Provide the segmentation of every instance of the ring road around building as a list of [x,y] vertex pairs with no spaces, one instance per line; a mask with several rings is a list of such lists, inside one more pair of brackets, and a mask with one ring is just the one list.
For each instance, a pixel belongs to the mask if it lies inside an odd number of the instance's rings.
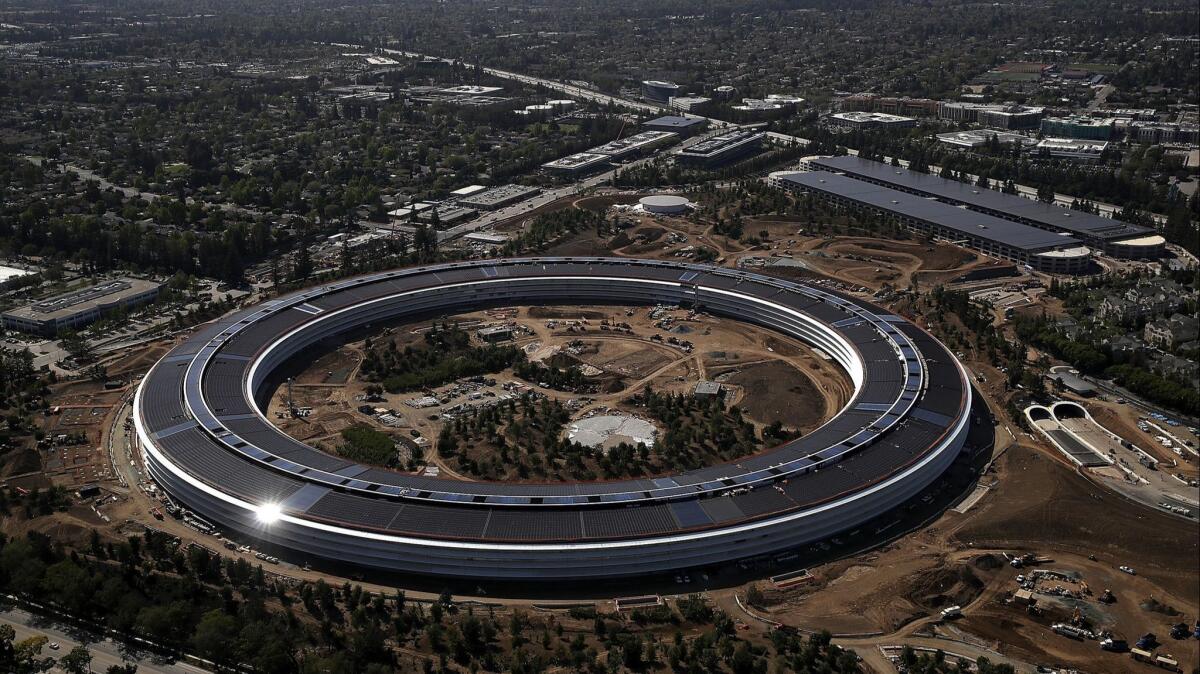
[[[867,303],[814,286],[744,272],[696,265],[608,258],[526,258],[448,264],[398,270],[335,282],[262,303],[203,327],[161,359],[143,379],[135,400],[135,430],[149,473],[175,500],[222,528],[293,550],[297,561],[321,558],[387,570],[449,576],[521,580],[614,577],[667,571],[774,553],[836,534],[893,509],[938,479],[959,453],[968,431],[971,388],[963,369],[943,345],[910,322]],[[449,314],[487,306],[543,304],[658,304],[677,304],[776,330],[827,352],[847,373],[856,390],[850,403],[817,430],[772,449],[728,463],[651,478],[603,482],[536,484],[461,481],[403,473],[358,464],[311,448],[277,430],[261,411],[277,381],[271,373],[300,351],[350,331],[390,321]]]

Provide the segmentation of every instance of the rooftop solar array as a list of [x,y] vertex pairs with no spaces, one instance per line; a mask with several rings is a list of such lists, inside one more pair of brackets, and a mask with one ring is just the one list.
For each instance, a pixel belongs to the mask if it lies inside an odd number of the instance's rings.
[[1073,233],[1085,239],[1103,242],[1154,233],[1150,228],[1034,200],[887,164],[847,155],[813,160],[813,164],[825,170],[843,172],[849,175],[886,184],[896,188],[967,206],[973,209],[1023,221],[1037,227]]
[[1081,245],[1078,239],[1012,221],[950,205],[936,200],[830,172],[819,171],[786,175],[781,179],[806,189],[815,190],[856,201],[890,213],[931,223],[970,236],[992,241],[1014,248],[1034,253],[1056,248]]
[[[140,406],[140,418],[157,448],[185,471],[209,485],[254,502],[280,502],[289,514],[355,528],[437,538],[512,541],[567,541],[637,537],[723,526],[811,506],[889,477],[932,449],[964,413],[965,381],[948,351],[920,329],[863,301],[810,285],[725,269],[662,262],[589,258],[543,258],[454,264],[381,273],[310,289],[249,309],[200,330],[162,360],[146,378],[142,395],[154,397],[155,404]],[[848,407],[813,432],[774,449],[735,461],[668,476],[610,482],[537,484],[469,482],[397,472],[357,464],[325,454],[283,434],[255,411],[244,395],[250,366],[269,348],[284,348],[288,334],[298,338],[336,319],[344,330],[356,326],[353,312],[334,313],[407,292],[396,311],[431,297],[460,301],[455,289],[466,283],[513,292],[541,292],[545,282],[615,298],[628,290],[618,279],[633,279],[631,289],[658,280],[677,293],[694,293],[694,300],[707,311],[753,321],[748,297],[803,312],[824,322],[830,334],[840,334],[867,366],[867,376]],[[737,293],[737,303],[722,291]]]

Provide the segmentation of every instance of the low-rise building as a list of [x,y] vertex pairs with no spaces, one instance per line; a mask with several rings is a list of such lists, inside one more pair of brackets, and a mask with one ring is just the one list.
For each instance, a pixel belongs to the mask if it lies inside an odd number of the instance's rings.
[[1044,136],[1066,138],[1098,140],[1110,140],[1114,134],[1114,123],[1112,119],[1096,119],[1079,116],[1073,117],[1049,117],[1041,120],[1040,129]]
[[1018,145],[1025,147],[1036,145],[1038,141],[1034,138],[1020,134],[1003,131],[987,130],[969,130],[937,134],[938,141],[943,144],[959,148],[975,148],[987,145],[994,141],[1002,145]]
[[829,116],[826,120],[831,126],[852,129],[895,128],[910,128],[916,126],[917,120],[911,117],[905,117],[888,113],[854,111],[836,113]]
[[699,111],[706,107],[711,102],[710,98],[699,96],[672,96],[669,100],[668,107],[685,112],[694,112]]
[[1106,340],[1106,343],[1113,354],[1134,354],[1145,350],[1145,344],[1138,338],[1129,334],[1123,334],[1114,336]]
[[1155,369],[1165,376],[1175,377],[1187,381],[1196,382],[1200,377],[1200,364],[1193,360],[1169,354],[1164,354],[1155,362]]
[[1083,162],[1098,162],[1110,144],[1106,141],[1059,138],[1046,138],[1036,144],[1035,151],[1046,154],[1053,158],[1057,158]]
[[462,198],[471,196],[487,190],[488,188],[482,185],[471,185],[452,191],[450,195],[454,198]]
[[691,136],[705,128],[707,122],[704,118],[676,116],[663,116],[642,123],[642,128],[649,130],[675,133],[681,137]]
[[542,170],[551,173],[575,176],[584,174],[599,169],[608,164],[611,159],[609,155],[590,152],[582,152],[570,155],[542,164]]
[[477,337],[483,341],[489,343],[495,343],[509,341],[513,338],[514,332],[513,326],[501,325],[491,326],[479,329],[476,333]]
[[1094,385],[1072,372],[1063,371],[1048,374],[1047,378],[1054,382],[1059,386],[1076,394],[1082,397],[1093,397],[1096,393],[1096,389]]
[[675,152],[675,161],[681,165],[700,168],[712,168],[750,155],[760,151],[765,134],[759,131],[737,130],[705,139],[689,147],[681,148]]
[[[835,204],[880,215],[899,226],[932,238],[974,248],[990,256],[1026,265],[1035,270],[1048,273],[1069,274],[1082,273],[1091,267],[1091,250],[1078,239],[967,209],[834,172],[817,171],[811,172],[771,174],[771,182],[785,190],[818,196]],[[811,163],[820,165],[827,160],[815,159]]]
[[416,215],[416,220],[439,227],[444,227],[467,220],[474,217],[478,214],[478,210],[450,203],[444,203],[419,211]]
[[721,398],[723,394],[723,386],[717,381],[707,381],[698,382],[694,390],[694,396],[699,399],[708,400]]
[[458,203],[462,206],[484,210],[495,210],[533,197],[541,192],[540,188],[513,184],[509,184],[488,189],[469,196],[458,199]]
[[622,139],[617,139],[603,145],[589,149],[587,153],[605,155],[612,159],[621,159],[631,156],[648,153],[653,150],[675,142],[679,138],[674,132],[658,131],[645,131]]
[[2,313],[3,327],[12,330],[51,336],[66,330],[74,330],[96,321],[106,314],[153,302],[158,296],[161,284],[137,278],[120,278],[71,291]]

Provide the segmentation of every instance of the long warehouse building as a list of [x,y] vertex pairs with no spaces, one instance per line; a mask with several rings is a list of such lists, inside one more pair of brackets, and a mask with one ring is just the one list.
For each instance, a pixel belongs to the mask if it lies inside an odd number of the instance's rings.
[[[660,261],[581,257],[483,260],[395,270],[335,282],[275,298],[205,325],[161,359],[141,382],[133,407],[138,446],[151,476],[173,499],[225,531],[287,547],[296,562],[324,559],[389,570],[493,580],[548,580],[662,573],[776,553],[852,529],[891,512],[936,481],[958,456],[972,424],[972,390],[964,369],[943,345],[908,320],[864,301],[812,285],[728,269]],[[367,326],[487,307],[532,304],[683,305],[775,330],[824,350],[845,371],[855,390],[849,403],[818,429],[776,447],[729,462],[652,477],[611,481],[546,483],[470,481],[400,472],[358,463],[320,451],[284,434],[264,415],[265,401],[285,377],[278,369],[309,347]]]
[[1115,257],[1127,259],[1157,259],[1165,254],[1165,239],[1150,228],[976,186],[883,163],[848,155],[813,159],[808,163],[815,169],[844,174],[855,179],[930,198],[1041,229],[1069,234],[1082,240],[1085,244]]
[[1012,261],[1046,273],[1079,274],[1089,269],[1091,251],[1077,238],[1051,232],[876,184],[825,171],[779,174],[772,178],[774,184],[791,191],[815,194],[826,200],[848,207],[867,210],[885,215],[907,229],[942,240],[971,247],[991,256]]

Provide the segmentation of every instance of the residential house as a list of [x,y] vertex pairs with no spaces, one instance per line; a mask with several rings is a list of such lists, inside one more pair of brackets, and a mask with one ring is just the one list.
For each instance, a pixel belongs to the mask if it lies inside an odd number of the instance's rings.
[[1181,343],[1197,339],[1200,328],[1200,322],[1194,317],[1177,313],[1166,319],[1161,319],[1149,322],[1146,326],[1144,332],[1144,337],[1147,343],[1164,348],[1169,348]]

